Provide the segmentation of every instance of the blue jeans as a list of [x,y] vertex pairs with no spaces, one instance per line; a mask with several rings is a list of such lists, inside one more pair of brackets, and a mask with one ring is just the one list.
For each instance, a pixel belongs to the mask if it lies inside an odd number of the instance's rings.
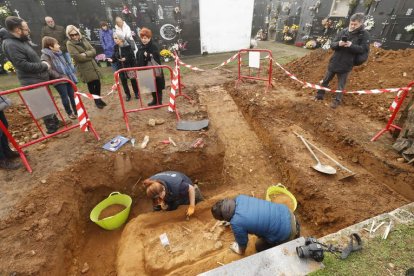
[[[69,115],[73,114],[77,114],[76,109],[76,104],[74,98],[74,91],[72,87],[69,83],[60,83],[62,84],[55,85],[55,87],[59,94],[62,100],[62,103],[67,114]],[[72,105],[72,110],[71,108]]]

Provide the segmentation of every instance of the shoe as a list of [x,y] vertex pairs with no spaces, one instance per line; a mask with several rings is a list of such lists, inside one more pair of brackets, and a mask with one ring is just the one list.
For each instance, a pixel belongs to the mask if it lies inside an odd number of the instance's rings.
[[63,121],[59,120],[58,121],[58,125],[57,123],[58,127],[59,128],[65,126],[65,123]]
[[321,95],[317,95],[314,97],[314,101],[321,101],[325,98]]
[[71,114],[67,116],[72,120],[76,120],[77,118],[78,117],[74,114]]
[[331,103],[330,107],[334,109],[336,109],[340,104],[340,102],[336,100],[335,100]]
[[12,151],[8,151],[4,153],[6,157],[6,158],[11,159],[13,159],[21,156],[20,155],[18,152],[14,151],[10,150]]
[[153,106],[157,105],[157,103],[153,101],[149,103],[148,102],[148,106]]
[[103,109],[104,107],[104,105],[96,103],[97,104],[95,104],[98,109]]
[[14,163],[7,160],[0,160],[0,168],[2,168],[8,170],[15,170],[21,167],[21,164],[17,163]]
[[58,130],[56,129],[47,129],[46,133],[48,134],[52,134],[56,132]]
[[100,98],[100,102],[102,106],[107,106],[107,104],[101,99]]
[[140,99],[139,95],[137,93],[135,96],[135,99]]
[[131,95],[126,95],[126,100],[128,103],[131,99]]

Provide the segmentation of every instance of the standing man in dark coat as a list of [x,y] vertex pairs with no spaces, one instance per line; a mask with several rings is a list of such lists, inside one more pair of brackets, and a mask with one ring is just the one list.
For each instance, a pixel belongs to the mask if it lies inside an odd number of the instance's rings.
[[41,38],[45,37],[46,36],[52,37],[56,39],[61,47],[60,49],[62,52],[65,59],[70,66],[71,66],[73,70],[75,70],[69,53],[68,53],[66,45],[67,40],[66,31],[64,27],[59,25],[56,25],[54,20],[51,16],[47,16],[46,15],[45,20],[46,25],[42,28],[41,33]]
[[[335,51],[330,60],[327,71],[321,85],[326,87],[336,74],[337,75],[338,81],[338,90],[344,90],[349,73],[351,72],[354,65],[359,65],[356,59],[358,55],[366,54],[368,57],[370,37],[368,32],[364,28],[364,13],[356,13],[351,16],[350,20],[349,27],[339,32],[331,45],[331,49]],[[332,109],[341,104],[343,93],[336,93],[336,96],[331,105]],[[318,90],[315,100],[323,100],[325,92],[324,90]]]
[[[30,45],[29,40],[30,30],[26,21],[20,18],[13,16],[8,16],[5,21],[6,28],[8,31],[3,37],[4,39],[2,48],[6,56],[12,63],[16,69],[17,76],[20,83],[23,86],[44,82],[49,80],[49,63],[40,61],[40,58]],[[44,116],[43,119],[48,134],[56,132],[60,123],[55,114]]]

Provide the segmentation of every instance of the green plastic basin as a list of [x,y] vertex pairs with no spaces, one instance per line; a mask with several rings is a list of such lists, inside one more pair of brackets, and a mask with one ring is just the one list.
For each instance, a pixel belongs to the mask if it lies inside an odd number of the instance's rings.
[[[108,230],[112,230],[116,229],[120,227],[125,223],[128,218],[132,201],[131,197],[127,195],[116,192],[112,192],[109,196],[94,207],[90,214],[90,219],[98,225],[104,229]],[[112,216],[104,218],[99,221],[99,216],[104,209],[115,204],[124,205],[126,208],[120,212]]]

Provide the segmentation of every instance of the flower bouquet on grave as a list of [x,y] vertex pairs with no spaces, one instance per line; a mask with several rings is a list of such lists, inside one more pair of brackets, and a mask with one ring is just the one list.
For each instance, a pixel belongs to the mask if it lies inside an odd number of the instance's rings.
[[410,32],[414,32],[414,23],[411,23],[413,24],[408,25],[404,28],[407,32],[412,33]]
[[10,61],[7,61],[3,66],[3,68],[6,72],[11,73],[15,72],[15,69],[13,65]]
[[2,25],[3,23],[5,18],[11,15],[12,15],[10,11],[7,6],[0,6],[0,18]]
[[374,26],[375,24],[374,18],[372,16],[368,16],[368,17],[365,21],[364,23],[365,29],[366,30],[370,31]]
[[169,62],[173,57],[173,56],[171,51],[167,49],[163,49],[162,51],[161,49],[160,56],[163,58],[164,62]]
[[99,66],[102,67],[107,67],[107,63],[105,54],[100,54],[96,56],[95,59]]

